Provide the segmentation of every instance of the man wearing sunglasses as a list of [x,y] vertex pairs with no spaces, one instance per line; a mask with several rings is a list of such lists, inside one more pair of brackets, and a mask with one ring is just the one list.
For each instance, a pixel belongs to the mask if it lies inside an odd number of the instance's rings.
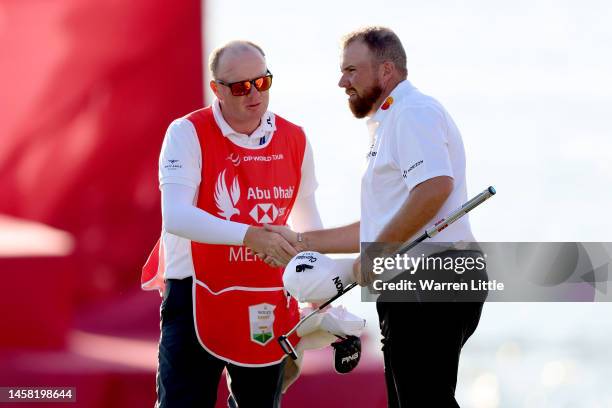
[[160,156],[159,170],[162,199],[163,233],[156,254],[161,262],[146,266],[149,273],[143,280],[143,288],[161,288],[164,293],[161,309],[161,331],[157,379],[158,407],[214,407],[221,374],[225,368],[232,395],[229,399],[241,408],[278,407],[285,354],[274,339],[294,325],[299,319],[297,304],[283,289],[282,268],[266,265],[256,254],[273,257],[285,263],[296,254],[295,249],[279,234],[265,230],[264,224],[284,225],[291,214],[292,227],[297,230],[318,229],[322,225],[313,197],[317,186],[311,149],[301,128],[267,110],[272,79],[261,47],[249,42],[236,40],[210,53],[209,65],[211,76],[210,87],[216,97],[211,105],[174,121],[167,131]]

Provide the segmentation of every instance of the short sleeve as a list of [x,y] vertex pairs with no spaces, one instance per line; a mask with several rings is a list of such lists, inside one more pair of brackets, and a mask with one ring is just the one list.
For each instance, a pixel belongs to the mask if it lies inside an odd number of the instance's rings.
[[168,128],[162,146],[159,159],[159,179],[160,187],[164,184],[170,183],[186,185],[198,189],[201,180],[202,156],[198,138],[193,124],[187,119],[181,118],[172,122]]
[[453,177],[452,167],[449,154],[447,134],[447,126],[446,119],[443,113],[433,107],[427,106],[411,106],[400,112],[396,122],[396,128],[395,137],[396,147],[393,151],[394,159],[399,166],[404,180],[409,190],[429,179],[440,176],[446,176]]

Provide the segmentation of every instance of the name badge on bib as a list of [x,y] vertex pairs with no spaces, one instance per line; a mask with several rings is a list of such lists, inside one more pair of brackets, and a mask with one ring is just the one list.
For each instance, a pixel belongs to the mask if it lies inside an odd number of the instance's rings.
[[249,315],[250,327],[251,341],[264,346],[274,338],[273,326],[274,320],[274,310],[276,306],[266,303],[249,306]]

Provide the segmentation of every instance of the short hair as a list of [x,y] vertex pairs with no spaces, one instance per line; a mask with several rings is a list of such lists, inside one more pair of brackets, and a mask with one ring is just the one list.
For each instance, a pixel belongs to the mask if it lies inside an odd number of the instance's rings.
[[375,57],[375,63],[381,63],[386,60],[393,62],[400,73],[405,77],[407,77],[406,54],[402,44],[398,36],[389,28],[377,26],[369,26],[357,30],[347,34],[342,39],[342,48],[345,48],[355,41],[361,41],[365,44]]
[[265,54],[262,48],[258,45],[250,41],[244,40],[236,40],[227,43],[224,45],[217,48],[212,51],[209,57],[209,69],[212,77],[214,80],[217,76],[220,60],[222,55],[229,49],[245,50],[246,49],[254,49],[260,53],[265,58]]

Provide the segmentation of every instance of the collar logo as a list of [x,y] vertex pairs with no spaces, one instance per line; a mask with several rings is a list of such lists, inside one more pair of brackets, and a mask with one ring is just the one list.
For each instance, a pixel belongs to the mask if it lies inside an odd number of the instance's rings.
[[390,97],[387,97],[385,101],[381,107],[382,110],[387,110],[392,105],[394,101],[393,97],[389,96]]

